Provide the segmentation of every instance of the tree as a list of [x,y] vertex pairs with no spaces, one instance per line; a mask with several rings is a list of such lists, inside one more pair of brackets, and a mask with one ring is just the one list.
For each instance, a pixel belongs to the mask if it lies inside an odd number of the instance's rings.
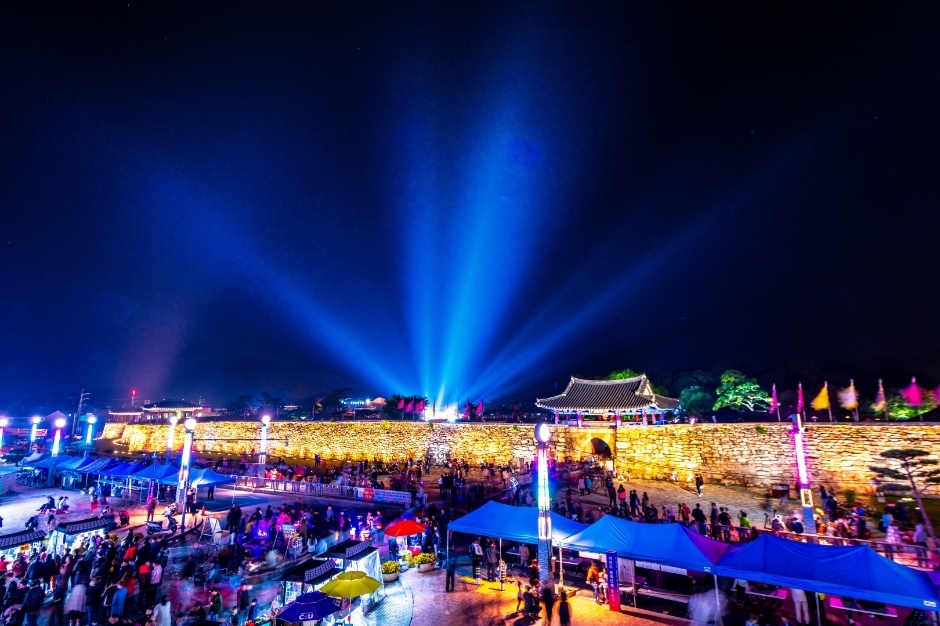
[[240,415],[244,418],[247,417],[248,410],[250,405],[253,400],[253,396],[249,395],[240,395],[228,405],[229,412]]
[[637,377],[643,375],[629,368],[625,369],[619,370],[610,373],[607,380],[622,380]]
[[[931,453],[927,451],[918,449],[892,449],[882,452],[880,456],[890,461],[888,466],[869,466],[879,477],[902,481],[907,481],[913,493],[930,537],[936,548],[937,542],[933,528],[925,509],[922,499],[922,490],[940,484],[940,471],[937,460],[928,458]],[[903,485],[889,483],[882,487],[889,489],[904,489]]]
[[[607,380],[623,380],[642,376],[643,374],[629,368],[618,370],[610,373]],[[660,386],[650,382],[650,385],[654,393],[665,396],[668,396],[668,390],[666,387]]]
[[746,376],[737,370],[727,370],[720,376],[721,384],[716,393],[717,399],[712,410],[717,410],[727,407],[739,412],[745,409],[752,411],[761,409],[766,410],[769,406],[770,396],[760,388],[755,379]]
[[697,385],[693,385],[683,390],[680,394],[680,401],[682,408],[684,414],[695,416],[701,416],[710,411],[716,400],[714,393],[704,387]]
[[912,420],[938,407],[933,393],[924,393],[922,397],[922,404],[916,407],[909,405],[903,397],[899,394],[890,394],[887,399],[886,414],[888,419],[901,421]]
[[382,412],[390,418],[399,419],[403,419],[403,410],[398,409],[398,403],[406,398],[399,394],[394,394],[386,400]]

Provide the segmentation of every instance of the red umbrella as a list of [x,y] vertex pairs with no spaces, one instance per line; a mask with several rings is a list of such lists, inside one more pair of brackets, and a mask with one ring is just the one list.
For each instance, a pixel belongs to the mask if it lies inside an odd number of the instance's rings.
[[398,537],[405,537],[415,535],[424,532],[427,527],[412,520],[403,520],[389,526],[385,531],[385,536]]

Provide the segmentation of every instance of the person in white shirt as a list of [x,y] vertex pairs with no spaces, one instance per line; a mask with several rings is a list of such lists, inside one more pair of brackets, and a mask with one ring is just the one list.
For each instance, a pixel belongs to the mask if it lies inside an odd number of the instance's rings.
[[154,622],[155,626],[172,626],[172,615],[171,604],[166,595],[163,595],[160,602],[154,608],[150,619]]

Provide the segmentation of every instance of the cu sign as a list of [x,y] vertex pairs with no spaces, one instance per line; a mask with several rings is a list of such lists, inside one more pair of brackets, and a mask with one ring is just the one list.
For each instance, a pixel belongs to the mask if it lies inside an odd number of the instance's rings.
[[374,490],[373,488],[365,488],[363,491],[363,499],[368,501],[372,501],[373,500],[375,495]]

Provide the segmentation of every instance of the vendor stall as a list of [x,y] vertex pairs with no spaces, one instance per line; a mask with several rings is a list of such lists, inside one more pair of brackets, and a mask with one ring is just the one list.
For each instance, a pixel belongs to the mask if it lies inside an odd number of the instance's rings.
[[282,590],[281,598],[284,605],[291,602],[298,596],[304,593],[317,590],[342,572],[342,568],[338,567],[334,559],[323,559],[311,558],[285,571],[281,576]]
[[64,554],[65,550],[74,548],[94,535],[103,536],[114,529],[117,525],[113,517],[109,516],[87,518],[82,520],[68,521],[60,524],[55,528],[50,537],[48,551],[53,554]]
[[33,549],[41,549],[46,535],[42,530],[24,530],[8,534],[0,535],[0,554],[12,559],[18,554],[23,551],[29,551]]
[[[379,551],[371,545],[371,540],[360,541],[351,539],[335,545],[325,552],[316,556],[320,559],[335,559],[341,563],[343,571],[355,571],[362,572],[368,576],[379,581],[383,580]],[[380,584],[379,588],[374,592],[362,596],[355,601],[361,602],[364,613],[368,613],[386,597],[385,584]]]

